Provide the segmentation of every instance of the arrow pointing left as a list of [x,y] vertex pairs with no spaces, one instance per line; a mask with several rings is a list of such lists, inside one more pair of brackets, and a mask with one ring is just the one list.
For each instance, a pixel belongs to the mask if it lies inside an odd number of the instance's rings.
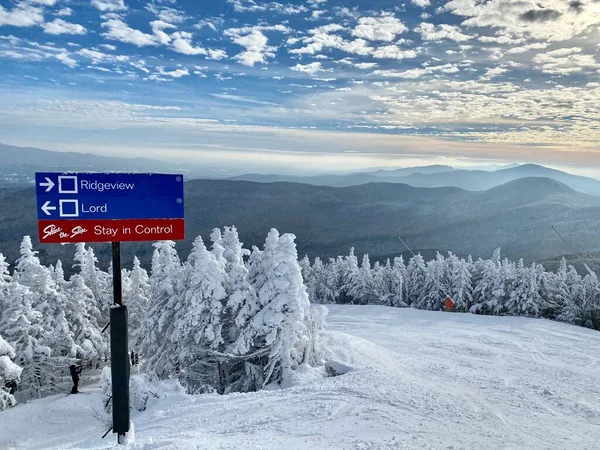
[[43,187],[47,187],[46,188],[45,192],[50,192],[53,188],[55,185],[55,184],[49,177],[45,177],[46,182],[39,183],[39,186]]
[[54,206],[50,206],[50,201],[46,201],[42,207],[41,206],[41,210],[47,215],[51,215],[51,211],[53,211],[57,209],[58,208]]

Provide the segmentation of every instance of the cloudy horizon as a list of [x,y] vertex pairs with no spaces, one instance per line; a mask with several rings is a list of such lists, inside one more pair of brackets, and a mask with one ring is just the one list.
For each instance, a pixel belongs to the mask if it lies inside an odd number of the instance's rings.
[[251,162],[264,171],[289,168],[309,172],[379,166],[446,164],[462,167],[532,162],[599,177],[600,161],[597,150],[600,139],[600,65],[596,57],[600,43],[600,3],[588,0],[498,1],[457,0],[447,1],[413,0],[402,4],[389,0],[292,0],[285,2],[226,0],[204,4],[172,0],[144,2],[129,0],[16,0],[0,6],[0,142],[58,150],[81,151],[117,156],[142,156],[226,166]]

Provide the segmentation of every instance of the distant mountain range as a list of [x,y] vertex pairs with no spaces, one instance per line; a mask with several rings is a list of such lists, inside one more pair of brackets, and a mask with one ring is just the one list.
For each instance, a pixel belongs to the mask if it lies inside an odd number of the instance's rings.
[[[408,253],[398,239],[399,234],[413,249],[431,258],[438,251],[452,251],[462,256],[489,257],[496,247],[502,247],[503,254],[513,259],[524,258],[526,262],[550,259],[571,252],[551,229],[552,223],[574,247],[588,251],[600,251],[600,198],[575,191],[564,184],[548,178],[523,178],[483,191],[473,192],[454,187],[446,188],[416,188],[404,184],[376,183],[340,188],[289,183],[261,183],[227,180],[194,180],[186,182],[186,241],[178,244],[186,255],[197,234],[207,239],[213,227],[236,225],[246,245],[262,245],[269,229],[274,226],[282,232],[292,232],[297,235],[299,253],[326,258],[347,253],[350,247],[355,247],[357,254],[368,252],[374,260]],[[37,242],[34,189],[30,188],[24,190],[0,189],[0,249],[12,263],[18,256],[19,242],[24,234],[31,234]],[[41,257],[47,262],[54,262],[57,257],[70,262],[74,249],[70,246],[37,245]],[[123,247],[124,261],[129,262],[135,253],[149,264],[152,246],[145,243],[125,243]],[[102,264],[107,265],[110,257],[110,245],[95,245]]]
[[128,158],[108,157],[87,153],[51,151],[28,147],[18,147],[0,143],[0,187],[24,186],[33,183],[35,171],[94,171],[98,172],[107,171],[150,172],[168,172],[183,173],[192,178],[209,177],[219,173],[214,168],[194,166],[187,164],[175,164],[152,159],[140,158]]
[[519,179],[529,177],[544,177],[558,181],[580,192],[595,195],[600,195],[600,181],[596,179],[574,175],[561,171],[534,164],[526,164],[493,171],[457,169],[450,166],[438,165],[390,170],[381,169],[370,172],[360,172],[343,175],[323,175],[303,177],[295,176],[249,174],[235,177],[231,179],[258,182],[292,182],[326,186],[345,187],[376,182],[401,183],[416,187],[425,187],[429,188],[451,186],[473,191],[483,191]]

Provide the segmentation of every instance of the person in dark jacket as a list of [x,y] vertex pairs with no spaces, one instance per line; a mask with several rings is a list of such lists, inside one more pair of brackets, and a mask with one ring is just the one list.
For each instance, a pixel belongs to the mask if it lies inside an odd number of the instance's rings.
[[5,387],[9,392],[12,396],[14,394],[17,388],[17,381],[15,380],[10,380],[5,383]]
[[72,394],[75,394],[79,392],[78,389],[78,385],[80,377],[81,376],[79,376],[82,371],[82,367],[81,365],[77,366],[73,364],[74,365],[70,365],[70,372],[72,379],[73,383],[73,387],[71,391]]

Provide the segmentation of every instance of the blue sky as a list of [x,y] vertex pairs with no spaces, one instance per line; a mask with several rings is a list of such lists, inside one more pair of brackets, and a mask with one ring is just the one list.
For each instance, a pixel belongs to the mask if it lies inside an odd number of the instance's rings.
[[509,162],[536,162],[593,173],[600,170],[600,103],[600,2],[592,0],[453,0],[449,1],[333,0],[262,1],[258,0],[0,0],[0,142],[53,149],[183,160],[221,166],[253,166],[265,171],[286,168],[315,171],[360,167],[444,162],[462,166]]

